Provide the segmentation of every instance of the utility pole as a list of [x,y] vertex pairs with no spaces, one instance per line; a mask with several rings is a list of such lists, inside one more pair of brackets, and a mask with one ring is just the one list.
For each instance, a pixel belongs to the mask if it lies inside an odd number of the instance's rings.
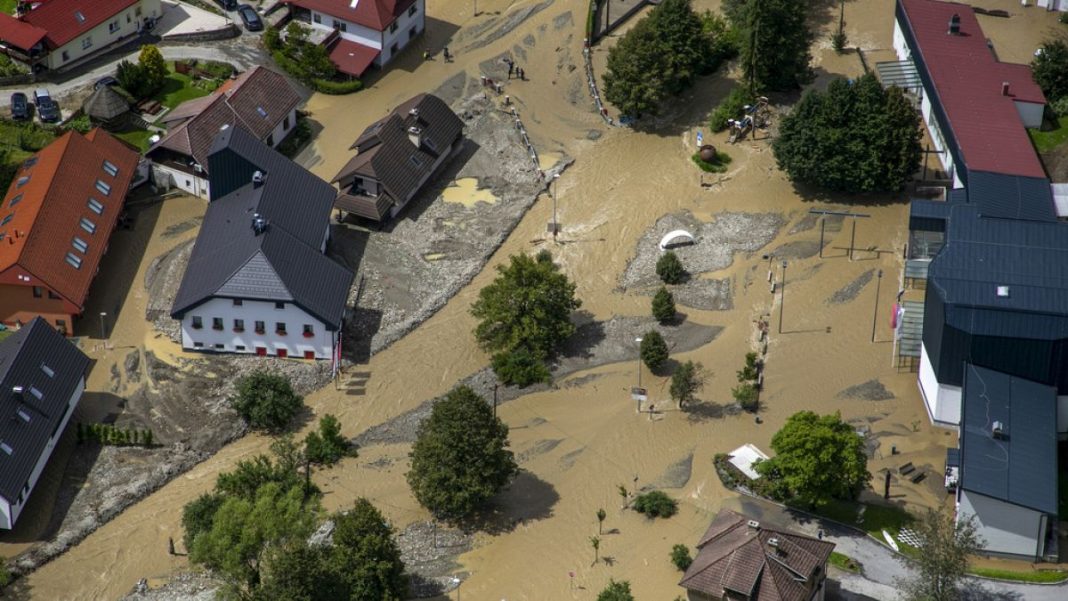
[[784,298],[785,288],[787,261],[783,259],[782,264],[782,281],[780,284],[780,311],[778,327],[778,333],[782,334],[782,329],[784,306]]
[[559,227],[557,219],[557,181],[561,175],[557,172],[553,177],[551,194],[553,202],[552,235],[555,244],[557,241],[557,236]]
[[641,387],[641,362],[640,345],[643,339],[642,337],[638,337],[634,340],[638,345],[638,349],[639,351],[637,361],[637,383],[639,390]]
[[849,249],[849,260],[852,261],[855,242],[856,222],[856,216],[854,213],[852,220],[852,228],[851,239]]
[[105,321],[107,314],[106,312],[99,312],[100,319],[101,333],[101,339],[107,339]]
[[877,319],[879,302],[879,295],[881,283],[881,279],[883,275],[883,270],[879,269],[877,273],[877,284],[875,296],[872,330],[872,342],[875,343]]
[[825,224],[826,216],[821,214],[820,219],[820,233],[819,256],[821,258],[823,258],[824,239],[825,233]]

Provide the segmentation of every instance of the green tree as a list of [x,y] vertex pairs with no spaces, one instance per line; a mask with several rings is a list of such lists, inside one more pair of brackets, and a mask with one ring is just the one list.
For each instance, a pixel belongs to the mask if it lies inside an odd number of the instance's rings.
[[258,489],[253,500],[228,496],[215,513],[211,529],[196,536],[190,551],[190,561],[213,570],[224,576],[228,583],[239,591],[250,592],[258,587],[265,554],[269,548],[291,544],[302,544],[314,529],[319,509],[317,496],[307,501],[301,487],[285,489],[279,484],[271,482]]
[[1068,96],[1068,42],[1063,39],[1055,39],[1045,42],[1031,64],[1033,79],[1039,85],[1047,99],[1052,103],[1057,100]]
[[142,46],[138,60],[138,64],[143,74],[145,87],[144,91],[146,95],[154,93],[163,87],[165,81],[169,73],[166,62],[156,45],[147,44]]
[[616,581],[611,578],[609,584],[598,594],[597,601],[634,601],[628,581]]
[[708,69],[713,70],[717,69],[722,62],[737,57],[740,50],[740,39],[737,30],[729,26],[725,18],[716,13],[706,10],[701,14],[702,28],[705,34],[711,39],[712,47],[712,53]]
[[330,548],[322,545],[311,546],[305,541],[295,541],[289,544],[271,546],[265,553],[264,562],[265,566],[261,572],[261,582],[255,595],[249,597],[255,601],[275,601],[288,600],[311,601],[333,601],[339,599],[349,599],[349,590],[331,560]]
[[[479,297],[471,307],[471,314],[480,320],[475,330],[475,335],[482,349],[489,352],[512,354],[519,353],[518,359],[513,356],[512,363],[527,366],[536,361],[540,363],[553,356],[563,342],[574,333],[575,327],[570,320],[571,313],[582,305],[574,295],[576,286],[556,267],[548,253],[541,253],[536,258],[525,254],[511,256],[508,265],[497,266],[498,277],[479,292]],[[494,360],[495,371],[507,363]],[[524,350],[530,357],[522,355]]]
[[491,366],[499,380],[504,384],[525,387],[537,382],[548,382],[551,378],[551,374],[546,364],[527,348],[520,347],[511,351],[504,351],[494,354],[491,359]]
[[294,392],[287,378],[281,375],[269,373],[261,369],[239,379],[236,383],[236,396],[231,399],[232,406],[249,424],[252,428],[270,431],[282,431],[303,406],[303,399]]
[[732,26],[737,29],[741,47],[740,58],[747,87],[751,93],[761,90],[793,90],[811,79],[809,48],[813,40],[813,34],[807,21],[810,4],[807,0],[725,0],[723,10]]
[[745,366],[736,373],[737,379],[740,383],[757,379],[759,374],[758,354],[754,352],[748,352],[745,357]]
[[649,14],[648,18],[660,41],[660,46],[666,53],[664,59],[667,70],[665,79],[668,94],[675,95],[692,85],[697,76],[706,68],[712,56],[712,39],[705,31],[701,17],[692,9],[691,0],[662,0]]
[[147,88],[146,83],[146,76],[144,71],[139,65],[124,59],[117,64],[116,71],[116,78],[119,82],[119,85],[131,95],[137,98],[145,97]]
[[653,317],[659,322],[663,324],[674,320],[676,315],[676,308],[673,295],[666,287],[662,286],[653,297],[651,308]]
[[743,382],[736,387],[732,388],[732,395],[736,402],[744,409],[748,411],[754,411],[758,408],[759,402],[759,391],[753,383],[749,382]]
[[519,472],[512,452],[508,450],[508,427],[492,413],[490,406],[477,394],[465,385],[454,389],[434,405],[430,416],[420,425],[417,439],[410,453],[411,468],[406,477],[416,499],[437,518],[457,520],[467,516],[493,496]]
[[599,508],[596,514],[598,521],[598,535],[602,534],[603,523],[606,518],[607,514],[603,508]]
[[853,499],[871,476],[867,469],[867,457],[863,438],[857,436],[852,426],[842,420],[839,413],[821,416],[809,411],[801,411],[789,417],[785,424],[772,438],[771,445],[777,456],[757,464],[756,469],[761,475],[778,482],[788,494],[810,507],[821,505],[832,499]]
[[852,82],[842,79],[832,81],[825,92],[814,90],[807,91],[793,111],[781,121],[779,136],[771,143],[778,166],[786,172],[792,180],[820,187],[826,190],[853,193],[899,191],[919,166],[922,157],[920,121],[910,103],[899,88],[884,89],[874,75],[867,74]]
[[338,462],[348,451],[348,442],[340,433],[341,426],[337,418],[330,414],[326,414],[320,419],[318,432],[310,432],[305,438],[305,455],[312,462],[327,465],[331,465]]
[[590,545],[593,549],[595,553],[595,558],[593,564],[596,564],[599,560],[599,549],[601,540],[599,536],[593,536],[589,538]]
[[252,500],[261,486],[270,483],[279,483],[285,489],[303,485],[304,480],[298,472],[303,462],[303,457],[291,437],[287,436],[272,441],[271,448],[273,458],[262,454],[255,456],[251,459],[239,461],[234,471],[220,473],[216,481],[216,490],[226,495]]
[[682,264],[675,252],[669,250],[662,254],[657,261],[655,269],[656,273],[665,284],[679,284],[686,280],[688,274]]
[[224,496],[216,491],[202,495],[184,506],[182,515],[183,539],[184,546],[187,551],[192,548],[195,538],[203,533],[211,530],[215,515],[225,500]]
[[692,563],[692,559],[689,548],[685,545],[681,544],[675,544],[672,549],[671,554],[671,563],[680,571],[685,572]]
[[913,527],[923,544],[923,550],[911,562],[920,572],[915,576],[901,581],[899,585],[907,601],[956,601],[961,598],[960,587],[969,565],[969,558],[983,548],[984,542],[978,534],[974,516],[957,517],[948,512],[939,512],[928,509],[925,514]]
[[706,378],[701,364],[689,360],[677,367],[672,375],[670,390],[670,395],[680,408],[695,401],[697,393],[703,388]]
[[334,516],[333,546],[330,561],[333,568],[348,588],[349,594],[346,598],[355,601],[400,601],[407,598],[407,579],[404,574],[404,566],[399,548],[393,538],[393,530],[379,511],[366,499],[358,498],[351,510]]
[[282,48],[282,42],[279,30],[275,27],[269,26],[265,28],[262,39],[264,46],[269,52],[273,52]]
[[651,370],[657,370],[666,362],[669,356],[667,345],[660,333],[654,330],[649,330],[642,336],[642,340],[640,344],[640,357],[644,364]]

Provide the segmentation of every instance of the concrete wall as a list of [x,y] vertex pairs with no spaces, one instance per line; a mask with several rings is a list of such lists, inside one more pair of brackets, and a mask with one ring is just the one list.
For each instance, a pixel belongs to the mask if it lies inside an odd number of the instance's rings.
[[[235,306],[231,298],[214,298],[185,313],[181,323],[183,349],[254,354],[257,348],[265,348],[267,355],[277,356],[279,349],[284,349],[288,356],[302,358],[307,351],[313,351],[317,359],[331,359],[337,332],[328,331],[324,325],[292,302],[286,302],[283,309],[276,309],[273,301],[243,300],[242,306]],[[244,332],[234,332],[234,319],[244,319]],[[302,333],[304,324],[313,325],[313,337],[305,338]],[[265,321],[265,331],[261,335],[255,332],[255,321]],[[276,334],[276,325],[279,321],[286,324],[286,335]],[[223,318],[222,330],[213,330],[213,318]],[[198,329],[193,328],[193,316],[201,317],[202,327]]]
[[[156,18],[162,16],[160,0],[142,0],[137,4],[133,5],[68,43],[50,52],[45,62],[49,69],[61,69],[112,45],[123,39],[137,34],[144,19],[149,17]],[[90,42],[89,46],[85,47],[86,40]],[[137,14],[139,9],[141,14]]]
[[12,504],[0,503],[0,528],[4,527],[3,523],[6,517],[3,513],[6,505],[8,511],[9,521],[8,528],[12,527],[28,501],[37,482],[52,453],[57,442],[62,435],[67,425],[75,407],[78,403],[85,389],[85,380],[83,376],[66,404],[66,410],[58,427],[42,452],[27,482],[29,490],[23,495],[20,504],[16,498]]
[[1019,101],[1015,101],[1014,104],[1025,127],[1030,128],[1039,128],[1042,124],[1044,109],[1045,105],[1037,103]]
[[961,387],[939,384],[927,353],[926,347],[921,345],[921,359],[918,380],[919,386],[929,418],[936,425],[951,427],[959,427],[961,410]]
[[1046,517],[1040,512],[1015,505],[974,492],[962,490],[958,506],[958,520],[971,514],[975,516],[979,535],[985,539],[985,552],[1021,556],[1036,559],[1042,557],[1045,537]]

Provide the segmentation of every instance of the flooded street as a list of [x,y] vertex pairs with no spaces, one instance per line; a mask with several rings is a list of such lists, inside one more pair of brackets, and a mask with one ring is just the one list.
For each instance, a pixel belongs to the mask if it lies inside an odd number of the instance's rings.
[[[771,435],[796,411],[841,412],[843,418],[870,429],[877,446],[870,472],[909,461],[938,471],[955,434],[929,426],[916,385],[916,374],[893,366],[890,315],[901,281],[901,255],[908,235],[905,197],[811,199],[801,196],[776,168],[767,138],[726,144],[726,134],[709,133],[706,116],[732,84],[722,72],[699,80],[652,133],[607,126],[593,110],[584,79],[581,49],[586,0],[478,0],[479,17],[473,17],[472,1],[428,0],[428,33],[421,44],[435,51],[447,43],[455,62],[421,61],[418,43],[367,89],[351,96],[313,96],[306,109],[323,128],[312,147],[312,171],[329,180],[350,157],[349,146],[362,129],[414,94],[433,90],[460,73],[474,80],[507,51],[527,70],[528,82],[509,81],[506,88],[546,166],[564,154],[576,159],[556,184],[559,241],[545,238],[554,203],[544,193],[481,272],[439,312],[396,343],[345,373],[338,391],[332,384],[305,397],[316,414],[334,413],[350,438],[418,406],[489,364],[472,337],[471,303],[510,254],[548,249],[573,281],[589,319],[649,315],[649,286],[623,287],[622,280],[643,236],[665,214],[687,214],[707,224],[726,213],[772,214],[782,219],[769,244],[756,251],[734,253],[728,267],[698,277],[729,281],[731,309],[712,311],[678,305],[688,322],[724,328],[711,343],[672,359],[701,361],[710,376],[695,411],[677,411],[668,398],[669,378],[640,370],[656,412],[637,414],[628,389],[636,384],[638,361],[609,364],[567,375],[550,390],[529,394],[498,407],[524,474],[497,499],[498,529],[478,535],[474,550],[460,557],[463,600],[593,599],[610,578],[629,580],[636,599],[666,599],[682,592],[668,557],[672,544],[694,545],[728,493],[716,477],[711,457],[749,442],[769,452]],[[180,542],[182,505],[211,489],[218,473],[267,448],[270,439],[250,434],[138,502],[22,582],[17,591],[27,599],[72,600],[118,599],[144,577],[154,584],[190,566],[184,557],[167,554],[168,538]],[[328,510],[348,507],[356,496],[367,496],[399,528],[430,517],[413,499],[404,478],[409,444],[384,444],[360,448],[360,455],[314,475]],[[133,347],[144,346],[169,363],[185,355],[177,345],[153,334],[144,318],[144,271],[150,259],[196,235],[194,229],[148,244],[125,309],[138,312],[142,326],[112,333],[113,351],[98,351],[88,388],[101,391],[109,385],[108,367]],[[891,47],[893,1],[859,0],[846,4],[849,44],[863,44],[870,65]],[[751,413],[727,411],[745,353],[757,349],[754,321],[764,316],[771,326],[759,425]],[[1031,55],[1025,33],[1051,20],[1031,10],[1018,19],[981,19],[1003,60],[1026,61]],[[678,516],[653,522],[620,507],[619,485],[662,488],[681,502]],[[820,86],[832,76],[855,77],[864,71],[857,54],[836,55],[826,42],[829,20],[813,52]],[[691,161],[696,131],[733,158],[727,173],[704,178]],[[938,477],[893,487],[910,508],[939,505],[947,499]],[[869,216],[857,220],[854,260],[848,258],[853,223],[828,221],[823,259],[819,257],[820,226],[809,209],[855,210]],[[446,203],[494,203],[494,196],[467,177],[444,190]],[[164,202],[157,227],[183,223],[203,213],[202,201]],[[594,564],[588,538],[596,533],[598,508],[608,511],[600,553],[612,561]],[[893,398],[870,400],[842,392],[876,379]],[[542,4],[546,6],[488,43],[518,10]],[[595,69],[602,73],[612,35],[593,51]],[[786,288],[769,291],[768,270],[780,281],[786,259]],[[25,546],[3,544],[0,555],[11,556]],[[367,380],[357,393],[344,386],[354,379]],[[695,0],[696,8],[717,8],[718,2]],[[896,444],[902,456],[890,458],[889,445]]]

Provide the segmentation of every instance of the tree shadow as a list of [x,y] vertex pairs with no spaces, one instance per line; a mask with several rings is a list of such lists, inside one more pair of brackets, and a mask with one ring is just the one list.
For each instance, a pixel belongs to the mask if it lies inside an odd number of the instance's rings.
[[1020,601],[1024,598],[1022,593],[1016,591],[1004,590],[995,591],[988,588],[981,582],[975,579],[965,579],[961,586],[961,599],[965,601]]
[[560,356],[573,359],[589,359],[593,357],[593,349],[599,344],[605,340],[606,336],[604,322],[596,320],[590,312],[579,310],[572,315],[572,322],[576,324],[576,332],[561,346]]
[[465,530],[477,530],[493,535],[508,533],[529,520],[539,520],[551,517],[553,508],[560,498],[554,487],[529,471],[521,470],[513,482],[494,497],[486,507],[461,524]]
[[698,400],[683,406],[682,410],[686,415],[687,421],[691,423],[701,423],[731,415],[738,415],[742,410],[735,404],[725,405],[713,402]]
[[843,589],[841,583],[833,579],[829,578],[825,580],[826,586],[826,599],[830,601],[880,601],[874,597]]

